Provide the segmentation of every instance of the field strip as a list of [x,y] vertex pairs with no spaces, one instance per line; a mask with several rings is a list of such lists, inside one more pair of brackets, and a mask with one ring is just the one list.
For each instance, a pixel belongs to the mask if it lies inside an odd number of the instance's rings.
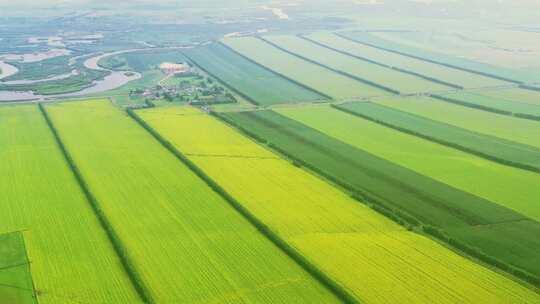
[[[39,303],[64,303],[69,300],[90,303],[140,303],[139,298],[120,263],[119,259],[66,162],[44,118],[35,104],[0,106],[0,146],[4,147],[0,152],[2,159],[10,161],[0,163],[0,175],[7,179],[0,184],[2,217],[0,224],[0,231],[21,231],[24,237]],[[35,147],[28,151],[27,147]]]
[[377,61],[361,55],[350,52],[350,50],[346,50],[338,48],[331,44],[327,44],[319,41],[309,36],[302,35],[298,36],[298,37],[317,45],[339,53],[348,56],[361,60],[387,68],[391,69],[425,79],[426,80],[438,83],[458,90],[464,89],[464,86],[455,84],[448,81],[436,78],[410,70],[387,64],[382,62],[384,60],[382,57],[381,61]]
[[[499,71],[482,71],[482,68],[476,67],[468,68],[465,64],[461,64],[446,62],[435,56],[430,56],[425,52],[418,52],[425,55],[423,56],[419,56],[409,51],[399,50],[399,48],[396,44],[381,38],[363,39],[350,33],[334,33],[337,35],[345,39],[346,39],[375,48],[424,61],[472,73],[504,81],[520,84],[526,81],[523,79],[519,79],[513,75],[504,75]],[[479,65],[485,66],[485,65],[477,63]]]
[[364,60],[360,59],[335,51],[302,38],[296,36],[274,35],[260,37],[260,38],[283,50],[306,59],[323,65],[335,71],[346,73],[350,77],[357,78],[367,82],[374,86],[383,87],[403,95],[417,94],[425,92],[445,92],[455,90],[457,88],[449,86],[430,80],[406,73]]
[[295,248],[288,245],[285,241],[272,231],[267,228],[265,224],[254,215],[246,209],[232,196],[227,192],[211,178],[207,175],[194,163],[166,140],[134,112],[129,110],[129,114],[160,142],[183,163],[199,176],[203,180],[218,194],[224,199],[235,209],[241,214],[263,234],[292,259],[335,294],[339,298],[346,303],[360,303],[348,291],[335,282],[307,259],[304,258]]
[[56,141],[77,181],[93,210],[115,251],[115,252],[120,259],[122,265],[126,272],[128,277],[135,288],[139,296],[144,303],[155,303],[148,289],[148,288],[142,280],[139,273],[136,269],[132,260],[122,241],[114,229],[99,203],[90,191],[87,184],[77,166],[74,162],[72,157],[66,148],[59,135],[58,131],[52,122],[48,113],[44,106],[40,103],[38,106],[54,136]]
[[429,96],[440,100],[451,103],[498,114],[539,121],[540,119],[540,105],[522,103],[515,101],[510,101],[493,97],[488,97],[483,95],[463,92],[461,93],[439,95],[437,94],[432,94]]
[[260,104],[265,105],[288,102],[315,101],[325,100],[329,97],[322,95],[315,90],[304,86],[285,78],[278,74],[259,65],[248,59],[221,43],[213,43],[208,45],[185,51],[184,54],[200,68],[207,73],[219,80],[231,89],[252,103],[258,105]]
[[226,39],[222,40],[223,43],[238,52],[263,66],[309,87],[314,88],[335,99],[352,99],[373,96],[381,96],[389,93],[380,89],[370,86],[347,77],[333,72],[318,65],[313,64],[279,50],[271,46],[259,39],[252,37],[241,37],[243,38]]
[[[340,111],[329,106],[313,106],[309,108],[289,108],[275,109],[275,111],[341,141],[417,172],[463,191],[468,192],[516,211],[540,222],[540,208],[536,202],[536,198],[540,196],[540,190],[533,186],[540,183],[540,176],[534,173],[502,165],[438,144],[401,132],[396,131],[371,121]],[[520,221],[524,219],[515,219],[511,221]],[[505,223],[510,221],[501,221],[497,223]]]
[[31,274],[30,263],[26,251],[23,234],[20,232],[12,232],[10,233],[4,233],[0,234],[0,299],[3,303],[32,304],[36,304],[37,300]]
[[458,88],[489,87],[507,85],[512,83],[452,68],[437,64],[390,52],[359,43],[353,41],[331,33],[320,32],[308,35],[304,37],[322,45],[342,51],[352,56],[358,56],[400,71],[421,77]]
[[[538,295],[499,275],[456,254],[433,241],[403,228],[320,179],[285,160],[236,159],[224,162],[219,159],[188,157],[195,166],[216,183],[259,220],[312,263],[349,291],[361,302],[370,303],[396,302],[437,303],[472,302],[481,299],[491,299],[496,302],[515,296],[526,302],[538,299]],[[210,115],[174,116],[169,113],[176,112],[199,111],[193,108],[180,107],[163,109],[156,108],[137,111],[137,115],[145,121],[153,132],[157,132],[178,151],[204,151],[208,153],[221,153],[228,150],[235,151],[239,147],[265,155],[270,152]],[[201,126],[192,132],[176,132],[190,125]],[[471,287],[480,294],[466,292]],[[418,288],[417,282],[422,282],[422,288]],[[161,118],[158,113],[165,113]]]
[[540,241],[535,237],[540,231],[540,224],[536,221],[530,220],[512,225],[497,225],[496,230],[497,238],[492,230],[479,228],[481,224],[527,218],[521,214],[472,194],[459,190],[349,145],[272,111],[255,111],[257,112],[222,113],[218,115],[243,131],[247,130],[267,142],[269,147],[285,155],[299,165],[309,169],[352,192],[354,197],[367,202],[379,211],[399,222],[418,228],[458,249],[534,284],[540,287],[540,260],[536,253],[540,247]]
[[337,109],[353,114],[391,128],[469,153],[497,162],[501,164],[535,172],[540,173],[540,149],[535,147],[483,134],[426,118],[377,104],[363,102],[365,103],[352,103],[336,106]]
[[365,84],[393,94],[400,94],[401,92],[388,86],[382,85],[369,80],[367,78],[361,77],[355,74],[338,69],[331,66],[310,58],[305,55],[301,55],[297,52],[294,52],[285,47],[282,46],[271,40],[267,37],[257,37],[271,46],[292,56],[294,56],[300,59],[308,62],[312,64],[317,65],[326,69],[330,71],[344,76],[363,83]]
[[48,104],[46,109],[62,140],[92,194],[99,203],[111,226],[115,230],[140,277],[155,302],[179,303],[236,302],[279,303],[288,300],[295,302],[312,302],[316,299],[330,303],[337,303],[335,296],[306,272],[232,208],[194,173],[181,163],[133,120],[106,100],[89,100],[85,102]]
[[511,142],[537,149],[540,149],[540,125],[537,121],[521,119],[509,116],[499,115],[481,110],[465,107],[427,97],[420,96],[414,97],[397,99],[393,98],[383,98],[374,100],[374,103],[387,107],[414,115],[424,117],[437,122],[491,137],[500,139],[504,142]]

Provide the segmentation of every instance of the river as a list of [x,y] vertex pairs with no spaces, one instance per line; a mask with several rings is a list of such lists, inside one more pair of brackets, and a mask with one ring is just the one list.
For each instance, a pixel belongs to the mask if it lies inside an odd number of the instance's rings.
[[[93,85],[80,91],[71,93],[48,95],[39,95],[32,92],[0,91],[0,102],[4,101],[19,101],[42,100],[52,99],[66,97],[73,97],[104,92],[118,88],[126,84],[131,81],[141,78],[141,74],[136,72],[120,71],[116,71],[105,69],[99,66],[98,63],[103,58],[125,53],[150,50],[169,50],[187,48],[185,47],[173,47],[169,48],[145,48],[125,50],[107,53],[96,55],[85,60],[84,65],[89,69],[109,71],[111,73],[103,79],[94,82]],[[14,67],[4,63],[7,67],[7,71],[13,73],[9,75],[15,74],[18,70]],[[45,80],[39,80],[34,82],[48,81],[53,79],[47,79]],[[15,72],[8,69],[11,67],[15,68]],[[0,61],[0,65],[4,71],[4,68],[1,61]],[[59,76],[60,77],[64,78],[64,74]]]

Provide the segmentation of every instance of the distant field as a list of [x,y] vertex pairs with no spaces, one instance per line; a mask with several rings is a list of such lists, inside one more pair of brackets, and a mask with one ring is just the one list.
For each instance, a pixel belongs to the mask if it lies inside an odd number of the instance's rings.
[[[409,232],[324,182],[287,162],[210,116],[191,108],[152,109],[139,111],[139,115],[231,194],[245,207],[332,278],[349,290],[362,302],[371,303],[405,302],[426,303],[443,303],[512,300],[523,301],[539,299],[537,295],[494,273],[459,256],[425,237]],[[200,126],[190,132],[179,132],[195,125]],[[231,118],[241,114],[225,114]],[[425,287],[417,289],[418,283]],[[438,276],[431,276],[434,271]]]
[[349,74],[385,87],[393,89],[405,94],[421,92],[440,91],[450,90],[452,88],[440,84],[394,70],[371,63],[324,48],[313,43],[295,36],[266,36],[263,38],[291,52],[332,68]]
[[4,303],[33,304],[37,303],[33,289],[32,279],[30,271],[30,261],[28,261],[23,237],[21,232],[13,232],[11,233],[0,234],[0,301]]
[[226,39],[223,42],[237,51],[272,70],[284,75],[309,87],[314,88],[323,93],[330,96],[335,99],[352,99],[361,97],[365,97],[385,95],[389,93],[372,86],[367,85],[342,75],[335,73],[324,68],[293,56],[277,49],[258,39],[251,37]]
[[531,75],[514,70],[483,63],[449,55],[439,52],[434,51],[415,45],[410,45],[390,40],[385,37],[379,37],[377,33],[358,32],[340,32],[339,34],[355,41],[383,49],[396,52],[417,58],[440,64],[454,67],[459,69],[463,69],[494,77],[519,82],[527,82],[532,81],[536,78]]
[[[360,102],[362,103],[351,103],[338,106],[338,108],[351,112],[355,114],[408,133],[422,137],[484,157],[504,164],[532,170],[540,172],[540,149],[533,146],[523,144],[484,134],[478,133],[474,130],[461,128],[434,120],[428,118],[430,116],[419,116],[403,111],[373,103]],[[407,103],[407,101],[399,101],[402,103]]]
[[313,302],[318,300],[331,303],[334,299],[332,295],[243,218],[201,180],[130,118],[105,100],[51,104],[46,107],[67,148],[88,186],[124,245],[127,254],[156,302],[161,303],[255,302],[261,303]]
[[222,44],[215,43],[206,46],[184,51],[188,57],[205,70],[250,99],[254,103],[264,105],[268,105],[282,103],[289,103],[327,100],[323,96],[290,81],[244,58]]
[[391,98],[382,99],[376,102],[382,105],[413,114],[425,117],[435,121],[441,122],[478,133],[487,135],[522,144],[540,148],[540,123],[533,121],[500,115],[456,105],[430,98],[424,98],[413,97],[404,99]]
[[483,95],[482,91],[476,92],[466,92],[459,92],[444,94],[437,94],[433,96],[449,102],[494,112],[509,115],[513,115],[519,117],[540,120],[540,101],[538,104],[521,102],[519,97],[508,99],[497,97]]
[[[522,268],[538,276],[540,272],[540,263],[537,253],[540,248],[540,242],[536,236],[540,231],[540,224],[516,212],[489,201],[449,186],[337,140],[295,121],[271,111],[249,112],[220,114],[244,129],[267,141],[273,146],[294,158],[300,163],[322,174],[372,202],[390,209],[397,209],[417,218],[421,223],[441,228],[453,239],[467,247],[479,248],[483,253],[509,264]],[[411,219],[407,221],[414,223]]]
[[287,117],[295,120],[346,143],[454,187],[505,206],[540,222],[540,207],[537,203],[537,199],[540,195],[540,188],[535,186],[540,184],[540,175],[535,173],[498,164],[470,154],[403,133],[381,125],[338,110],[328,106],[314,106],[309,108],[303,107],[276,109],[275,111]]
[[[16,106],[0,106],[0,158],[4,160],[0,165],[0,211],[0,233],[22,231],[29,258],[31,271],[38,297],[39,303],[67,303],[74,299],[81,302],[94,303],[137,303],[138,299],[132,286],[120,264],[119,259],[98,220],[81,190],[60,151],[51,132],[36,105],[20,105]],[[5,304],[14,302],[0,301]],[[5,248],[0,245],[0,252]]]
[[516,88],[510,88],[512,89],[490,90],[486,90],[477,92],[483,95],[492,97],[499,98],[510,101],[515,101],[521,103],[525,103],[532,104],[540,106],[540,91],[531,90]]
[[357,56],[363,57],[380,63],[411,72],[417,73],[421,75],[446,82],[466,88],[503,85],[509,83],[495,79],[447,67],[437,64],[389,52],[343,38],[334,34],[321,32],[309,35],[307,37],[328,46],[348,53]]
[[161,63],[165,62],[178,63],[186,62],[186,59],[180,50],[171,50],[161,51],[151,50],[149,51],[131,52],[103,58],[98,64],[105,68],[115,70],[132,70],[141,73],[147,70],[153,69],[157,69]]

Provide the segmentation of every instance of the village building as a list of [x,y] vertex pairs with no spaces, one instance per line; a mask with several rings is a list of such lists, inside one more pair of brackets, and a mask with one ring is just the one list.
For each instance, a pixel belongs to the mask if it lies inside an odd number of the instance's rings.
[[161,69],[164,74],[170,75],[181,74],[190,72],[191,70],[190,66],[184,63],[179,63],[181,64],[175,63],[165,62],[161,64],[160,64],[159,68]]

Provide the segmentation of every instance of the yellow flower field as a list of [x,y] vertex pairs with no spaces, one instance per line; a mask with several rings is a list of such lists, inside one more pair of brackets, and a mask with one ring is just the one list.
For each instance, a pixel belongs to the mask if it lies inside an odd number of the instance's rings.
[[248,210],[324,272],[355,295],[363,303],[534,303],[540,301],[540,295],[508,278],[458,255],[428,238],[408,231],[318,178],[284,160],[272,158],[272,153],[218,120],[197,110],[185,107],[143,110],[137,113],[151,126],[174,145],[242,204]]

